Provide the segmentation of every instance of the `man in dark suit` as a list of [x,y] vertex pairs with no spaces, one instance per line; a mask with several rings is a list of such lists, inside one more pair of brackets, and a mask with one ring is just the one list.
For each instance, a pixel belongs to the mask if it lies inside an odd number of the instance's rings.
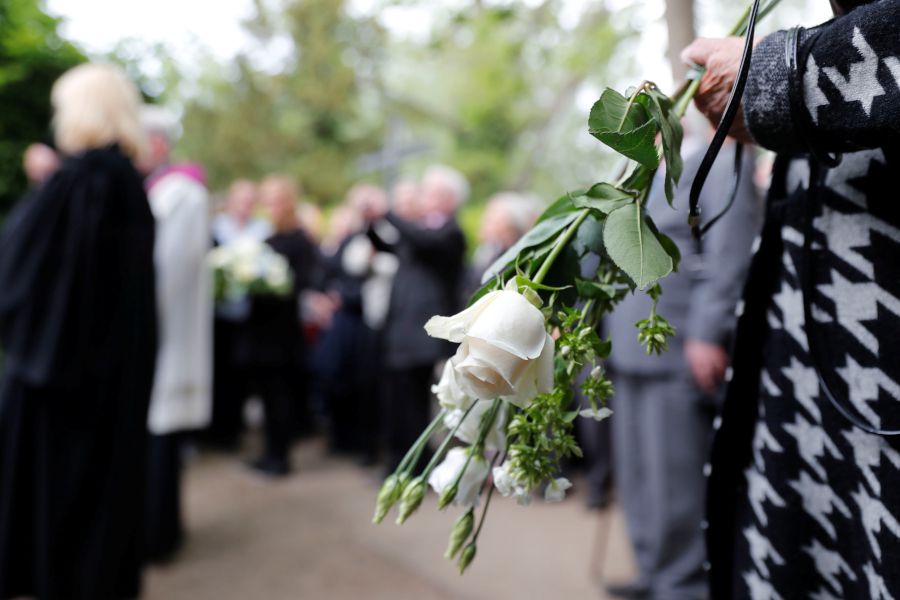
[[[646,208],[658,227],[676,242],[683,255],[678,272],[664,279],[658,310],[678,331],[668,351],[659,356],[648,356],[638,344],[635,323],[650,314],[650,298],[639,292],[625,298],[608,323],[614,349],[610,359],[610,374],[616,390],[613,405],[612,431],[615,481],[635,553],[639,576],[634,584],[609,589],[614,596],[666,600],[696,600],[707,596],[704,568],[705,554],[702,529],[705,489],[703,466],[708,458],[715,399],[729,364],[730,339],[735,323],[734,314],[750,261],[752,243],[761,226],[762,206],[753,187],[753,161],[745,157],[738,194],[730,211],[709,231],[700,244],[692,239],[687,220],[689,190],[704,153],[696,151],[685,160],[685,172],[672,209],[666,204],[661,180],[654,186]],[[734,145],[726,146],[714,166],[700,199],[705,219],[712,218],[723,209],[733,184]]]
[[394,252],[400,261],[393,283],[389,310],[384,332],[384,360],[386,391],[386,428],[389,467],[396,467],[429,421],[430,388],[435,363],[450,356],[453,348],[447,342],[429,337],[424,330],[425,322],[434,315],[451,315],[458,311],[458,290],[464,265],[465,241],[463,233],[455,219],[456,211],[468,196],[469,186],[462,174],[448,167],[437,166],[427,169],[421,184],[421,219],[417,222],[406,221],[391,211],[380,217],[371,211],[367,215],[370,220],[369,235],[377,249]]

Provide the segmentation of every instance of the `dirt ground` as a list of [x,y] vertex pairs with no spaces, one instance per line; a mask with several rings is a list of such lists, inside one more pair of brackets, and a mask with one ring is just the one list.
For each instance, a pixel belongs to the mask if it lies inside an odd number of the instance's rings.
[[189,536],[186,546],[171,564],[149,570],[145,582],[145,600],[209,600],[388,599],[392,600],[469,599],[602,599],[605,582],[627,580],[634,569],[620,513],[614,509],[587,511],[577,481],[571,497],[561,504],[521,507],[511,500],[496,497],[479,543],[477,559],[464,576],[459,576],[454,564],[442,558],[450,528],[458,512],[452,508],[437,513],[432,493],[418,513],[400,528],[388,521],[377,527],[369,522],[379,482],[375,469],[360,469],[353,462],[328,456],[320,440],[299,444],[293,457],[297,472],[283,481],[267,482],[245,471],[237,457],[208,453],[197,455],[188,466],[185,483],[185,509]]

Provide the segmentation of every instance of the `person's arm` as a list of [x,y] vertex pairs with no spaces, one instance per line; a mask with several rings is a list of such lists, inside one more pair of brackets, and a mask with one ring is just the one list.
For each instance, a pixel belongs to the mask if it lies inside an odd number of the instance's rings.
[[[745,155],[739,188],[733,206],[705,235],[703,241],[702,270],[691,291],[689,312],[685,328],[685,355],[698,387],[712,394],[722,382],[729,362],[728,350],[736,320],[735,307],[742,293],[751,257],[752,243],[760,228],[762,216],[762,206],[753,184],[754,160]],[[708,208],[708,213],[713,214],[722,208],[722,190],[730,190],[733,177],[732,167],[734,146],[725,148],[710,174],[710,179],[701,197],[701,205]]]
[[[879,0],[803,33],[799,42],[800,63],[794,73],[789,69],[786,54],[787,31],[777,32],[760,41],[755,48],[743,103],[745,123],[753,139],[762,146],[778,152],[803,152],[811,147],[819,153],[856,151],[900,142],[900,36],[898,32],[900,0]],[[685,50],[684,58],[709,67],[697,99],[698,108],[713,120],[720,115],[737,70],[741,47],[734,39],[722,40],[698,40]],[[801,94],[798,110],[792,110],[788,84],[795,77]]]

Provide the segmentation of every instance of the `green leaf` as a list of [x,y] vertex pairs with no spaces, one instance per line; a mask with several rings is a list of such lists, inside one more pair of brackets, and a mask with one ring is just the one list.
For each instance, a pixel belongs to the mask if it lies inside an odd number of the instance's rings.
[[598,336],[596,336],[592,343],[592,348],[595,354],[598,358],[605,359],[609,357],[612,347],[612,343],[611,339],[603,339]]
[[601,284],[597,282],[583,279],[576,279],[576,286],[579,297],[589,299],[601,299],[606,300],[615,298],[617,292],[614,286],[606,284]]
[[591,214],[580,226],[577,232],[573,243],[580,257],[590,252],[600,255],[603,253],[603,222]]
[[592,135],[617,152],[650,168],[659,166],[659,157],[655,144],[657,125],[648,115],[646,108],[640,103],[631,101],[614,90],[607,88],[592,108],[589,118],[589,130]]
[[681,259],[681,253],[676,243],[667,235],[659,231],[652,219],[648,216],[645,216],[646,221],[667,253],[672,258],[673,264],[673,270],[677,272]]
[[633,193],[621,190],[607,183],[598,183],[591,187],[588,191],[577,197],[573,197],[572,201],[575,207],[582,208],[590,208],[598,210],[605,214],[607,214],[633,201],[635,196]]
[[652,84],[646,87],[644,92],[638,97],[638,101],[647,111],[658,126],[662,136],[663,153],[666,161],[665,191],[669,205],[673,204],[675,188],[683,172],[683,163],[681,155],[681,146],[683,138],[683,129],[679,119],[672,110],[674,103],[656,86]]
[[565,194],[550,204],[541,215],[536,222],[536,224],[557,216],[572,212],[577,211],[577,207],[573,203],[574,196],[583,194],[583,191],[578,191]]
[[505,271],[508,266],[515,261],[522,251],[540,245],[557,235],[578,217],[578,212],[563,212],[538,223],[512,246],[488,268],[482,277],[482,283],[487,282],[498,274]]
[[642,290],[673,271],[674,266],[673,261],[645,220],[639,204],[635,203],[612,212],[607,217],[604,233],[605,246],[609,256],[634,282]]

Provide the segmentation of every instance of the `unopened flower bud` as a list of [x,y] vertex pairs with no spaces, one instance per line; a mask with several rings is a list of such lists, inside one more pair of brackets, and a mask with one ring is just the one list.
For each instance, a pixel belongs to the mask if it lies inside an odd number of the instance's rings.
[[445,553],[445,558],[450,559],[455,558],[473,530],[475,518],[473,509],[470,509],[459,517],[452,530],[448,546]]
[[419,507],[423,501],[426,489],[426,485],[424,479],[420,476],[410,482],[404,490],[400,499],[399,514],[397,520],[398,525],[404,523]]
[[453,502],[458,492],[458,487],[456,483],[446,488],[440,496],[438,502],[438,509],[443,510],[447,506]]
[[561,357],[565,357],[569,355],[571,351],[571,347],[569,345],[565,345],[560,348],[560,355]]
[[384,518],[400,497],[403,490],[400,484],[400,478],[396,475],[391,475],[385,480],[380,489],[377,497],[375,513],[373,517],[373,523],[377,524],[381,523]]
[[602,378],[604,373],[602,367],[598,365],[593,368],[590,373],[590,378],[593,379],[598,380]]
[[476,554],[476,547],[475,542],[470,542],[463,550],[460,556],[458,563],[460,574],[463,574],[474,559]]
[[592,333],[592,329],[589,327],[585,327],[580,330],[578,334],[578,338],[582,340],[588,337]]

